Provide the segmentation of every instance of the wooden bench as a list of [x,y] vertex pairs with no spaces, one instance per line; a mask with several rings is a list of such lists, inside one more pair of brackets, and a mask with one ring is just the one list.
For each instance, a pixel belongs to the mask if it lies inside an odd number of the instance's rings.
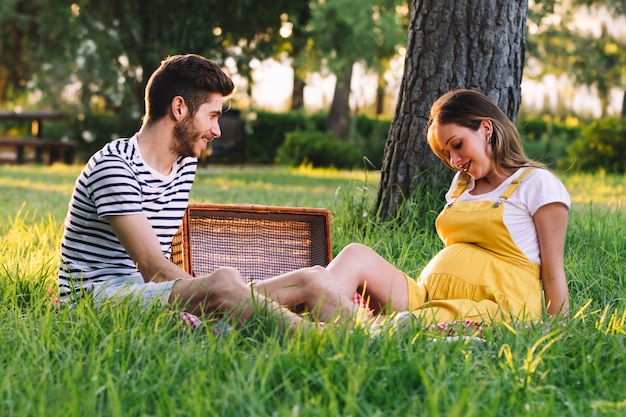
[[279,275],[299,268],[317,265],[326,266],[332,259],[331,244],[330,214],[328,210],[319,208],[302,208],[252,205],[190,204],[184,217],[182,225],[172,243],[172,261],[192,275],[200,276],[209,274],[219,267],[233,267],[238,269],[245,281],[260,280]]
[[31,137],[27,138],[9,136],[7,137],[0,137],[0,161],[7,163],[23,164],[32,160],[36,163],[44,164],[42,163],[52,164],[56,162],[72,163],[74,158],[75,150],[79,144],[72,141],[59,141],[50,139],[36,138]]
[[31,137],[21,137],[16,135],[0,137],[0,162],[22,164],[31,161],[38,163],[45,163],[52,164],[56,162],[72,163],[75,151],[78,145],[75,141],[62,141],[51,139],[45,139],[43,136],[43,120],[58,120],[63,118],[63,113],[56,111],[0,111],[0,120],[19,122],[30,122]]

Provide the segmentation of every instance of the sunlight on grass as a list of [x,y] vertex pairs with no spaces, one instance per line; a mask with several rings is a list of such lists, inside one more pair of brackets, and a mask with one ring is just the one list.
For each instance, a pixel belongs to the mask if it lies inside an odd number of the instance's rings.
[[0,166],[0,215],[5,221],[19,211],[24,204],[30,213],[37,213],[30,220],[34,220],[51,215],[60,223],[65,215],[75,180],[80,171],[78,166],[54,165],[52,166]]
[[19,270],[21,274],[30,274],[34,271],[40,271],[42,263],[47,264],[58,257],[57,253],[61,235],[61,229],[54,218],[47,216],[42,220],[32,221],[37,217],[35,213],[27,212],[23,207],[7,222],[2,224],[2,234],[0,238],[0,260],[5,269],[14,270]]
[[[289,193],[293,195],[301,193],[306,193],[312,196],[324,196],[328,191],[327,187],[322,186],[300,185],[294,185],[290,184],[280,185],[269,183],[259,180],[251,182],[247,182],[243,180],[233,179],[232,180],[224,177],[220,177],[210,181],[212,186],[217,186],[221,192],[235,192],[239,193],[243,196],[259,195],[264,193]],[[220,203],[219,199],[210,199],[204,202]],[[205,182],[201,182],[196,185],[197,189],[203,186]]]
[[[559,334],[559,331],[552,331],[552,332],[539,338],[527,351],[526,355],[520,359],[515,358],[511,346],[507,343],[502,345],[498,353],[498,359],[505,359],[500,362],[500,367],[504,370],[510,371],[515,381],[525,388],[533,385],[533,382],[540,382],[544,380],[549,371],[538,373],[538,369],[544,355],[551,346],[564,336]],[[517,364],[518,359],[522,365]],[[537,376],[537,380],[533,381],[535,376]]]
[[596,328],[604,333],[613,335],[618,334],[626,335],[625,327],[626,319],[626,310],[620,314],[617,308],[613,309],[611,314],[609,316],[609,307],[607,306],[603,311],[601,316],[596,322]]
[[578,206],[592,203],[598,205],[620,209],[626,207],[626,176],[612,175],[607,174],[602,171],[596,174],[576,173],[562,175],[561,178],[569,192],[573,202]]
[[[590,299],[581,307],[573,317],[574,319],[578,319],[584,322],[592,316],[598,316],[595,320],[595,328],[605,334],[615,335],[618,334],[626,335],[626,308],[621,314],[617,308],[610,309],[610,306],[606,306],[601,311],[600,309],[589,311],[591,305],[593,300]],[[609,310],[613,311],[609,316]]]
[[378,175],[361,171],[342,171],[327,169],[293,168],[277,166],[252,166],[239,168],[228,167],[215,167],[203,168],[199,170],[190,196],[191,202],[252,204],[286,206],[313,207],[331,208],[337,199],[337,189],[350,188],[355,184],[363,184],[372,177],[378,182]]
[[0,187],[4,187],[28,190],[33,191],[58,192],[66,194],[70,194],[73,188],[73,183],[69,184],[52,184],[39,181],[33,181],[29,179],[5,178],[0,176]]
[[620,410],[626,410],[626,399],[620,402],[600,401],[595,401],[591,404],[591,408],[599,411],[603,413],[614,413]]
[[301,165],[299,168],[291,168],[292,172],[312,178],[324,178],[328,177],[341,178],[356,180],[360,180],[369,179],[374,182],[378,183],[380,179],[380,171],[342,170],[338,170],[334,168],[314,168],[310,166]]

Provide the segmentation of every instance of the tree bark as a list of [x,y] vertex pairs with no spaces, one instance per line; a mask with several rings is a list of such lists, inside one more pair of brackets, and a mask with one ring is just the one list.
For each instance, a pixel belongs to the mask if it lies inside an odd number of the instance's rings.
[[407,52],[398,102],[386,144],[376,204],[378,218],[391,219],[396,217],[405,200],[410,198],[419,199],[425,192],[441,199],[448,187],[452,174],[430,150],[426,141],[425,134],[431,105],[441,95],[455,88],[467,88],[487,93],[515,123],[521,100],[521,83],[524,60],[526,23],[528,8],[528,0],[472,0],[448,2],[437,0],[413,0],[407,45]]

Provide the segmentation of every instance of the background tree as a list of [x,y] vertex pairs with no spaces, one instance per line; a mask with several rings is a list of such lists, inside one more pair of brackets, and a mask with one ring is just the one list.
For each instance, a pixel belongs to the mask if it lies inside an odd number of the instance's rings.
[[[540,78],[548,74],[565,75],[576,86],[590,86],[596,88],[601,106],[601,114],[606,117],[611,90],[615,88],[626,90],[626,38],[619,38],[610,32],[606,23],[599,23],[595,32],[581,30],[576,23],[576,15],[582,13],[593,14],[601,7],[605,7],[615,15],[626,15],[626,2],[619,0],[574,0],[567,6],[552,0],[533,4],[529,18],[528,53],[530,67],[526,74],[533,78]],[[622,115],[626,114],[626,105],[621,106]],[[624,103],[626,104],[626,92],[624,92]]]
[[6,105],[7,101],[17,104],[23,104],[26,94],[33,91],[33,78],[38,75],[40,79],[44,70],[46,75],[54,73],[54,67],[49,66],[46,58],[54,55],[63,56],[63,52],[72,40],[73,34],[67,27],[71,17],[69,3],[66,8],[55,4],[55,0],[3,0],[0,4],[0,106]]
[[[217,60],[223,64],[227,57],[233,58],[241,75],[251,80],[250,60],[254,58],[263,60],[273,53],[272,44],[279,35],[281,24],[280,15],[294,7],[286,0],[277,0],[259,7],[251,0],[235,0],[227,2],[220,2],[213,0],[182,0],[176,4],[176,13],[171,13],[171,2],[163,0],[127,0],[123,2],[81,2],[79,23],[88,29],[89,36],[96,42],[99,55],[107,55],[110,65],[120,68],[127,85],[132,91],[139,109],[143,112],[143,93],[148,76],[165,56],[178,53],[198,53]],[[126,58],[122,66],[117,63],[120,57]],[[255,13],[252,19],[248,10],[254,7]]]
[[33,13],[30,9],[31,5],[24,2],[18,4],[16,1],[7,1],[0,4],[0,24],[3,29],[0,33],[0,106],[4,102],[10,93],[8,89],[20,90],[24,90],[27,82],[31,74],[28,68],[29,58],[26,54],[26,50],[25,45],[28,44],[29,37],[36,31],[35,21],[30,18]]
[[379,218],[390,219],[399,214],[405,199],[413,198],[414,202],[430,197],[440,199],[447,188],[451,174],[429,149],[424,134],[430,107],[437,97],[454,88],[469,88],[487,93],[507,114],[515,123],[521,99],[520,87],[524,62],[524,42],[528,4],[526,0],[472,0],[450,3],[437,0],[413,0],[412,6],[404,71],[398,103],[386,145],[376,205]]
[[286,40],[283,49],[287,51],[292,60],[293,77],[292,96],[290,106],[291,110],[298,111],[304,109],[304,91],[306,84],[307,71],[306,58],[308,51],[312,45],[309,24],[311,13],[308,1],[295,2],[300,6],[291,15],[284,14],[284,25],[289,25],[289,33]]
[[274,45],[280,37],[281,15],[295,11],[299,4],[285,0],[277,0],[260,5],[252,0],[234,0],[226,3],[213,0],[182,0],[177,2],[174,14],[171,9],[171,3],[163,0],[128,0],[117,2],[50,0],[8,0],[0,5],[0,20],[3,29],[0,38],[0,100],[10,91],[21,93],[38,89],[47,93],[39,105],[46,101],[58,106],[61,97],[74,96],[72,112],[85,113],[93,109],[117,112],[123,108],[126,113],[131,106],[137,114],[143,113],[143,93],[147,77],[165,56],[177,53],[199,53],[215,59],[223,64],[227,57],[232,58],[237,67],[237,72],[251,81],[252,70],[249,64],[252,59],[265,59],[275,53]]
[[378,11],[378,26],[374,28],[376,48],[376,53],[368,56],[370,60],[368,66],[377,73],[377,85],[375,107],[375,115],[382,115],[384,111],[384,105],[387,83],[384,77],[390,67],[391,60],[399,55],[399,49],[406,47],[406,41],[409,24],[409,8],[408,3],[404,1],[400,2],[391,0],[385,3],[381,2],[376,6]]
[[339,138],[346,139],[349,133],[350,98],[353,68],[355,62],[363,62],[367,68],[384,68],[384,62],[397,53],[397,48],[404,40],[402,8],[396,8],[406,3],[399,0],[324,0],[326,1],[314,0],[311,4],[311,34],[314,46],[309,55],[309,59],[319,68],[323,66],[336,76],[336,84],[327,122],[327,130]]

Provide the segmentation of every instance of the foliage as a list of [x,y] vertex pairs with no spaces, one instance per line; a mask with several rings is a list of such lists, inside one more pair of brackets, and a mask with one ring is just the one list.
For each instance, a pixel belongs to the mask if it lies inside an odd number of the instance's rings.
[[[296,131],[311,131],[324,132],[327,113],[323,112],[312,114],[307,114],[303,112],[294,112],[280,113],[257,111],[244,116],[246,125],[245,138],[245,160],[250,163],[257,163],[270,164],[275,162],[277,149],[282,145],[285,140],[286,133]],[[377,169],[382,165],[384,148],[390,124],[390,120],[363,115],[353,117],[352,122],[353,126],[352,137],[348,142],[353,143],[370,162],[370,167]]]
[[[11,1],[1,9],[6,11],[7,38],[15,37],[28,30],[19,46],[21,54],[18,64],[29,64],[29,70],[21,78],[24,83],[34,81],[36,86],[49,93],[48,102],[58,101],[65,86],[77,83],[81,107],[78,111],[89,112],[94,104],[103,105],[106,110],[122,111],[122,106],[130,103],[136,112],[143,113],[143,90],[149,76],[165,56],[178,53],[198,53],[215,59],[223,64],[230,57],[245,78],[251,75],[250,60],[267,58],[273,54],[272,46],[278,36],[281,23],[280,15],[296,7],[295,3],[287,1],[274,1],[256,9],[252,20],[246,10],[257,5],[250,0],[239,0],[223,3],[214,1],[182,0],[173,14],[171,4],[160,0],[147,3],[141,0],[132,0],[121,2],[102,2],[88,1],[69,3],[63,0],[30,0],[26,1]],[[14,22],[32,25],[24,29]]]
[[[275,164],[277,150],[284,142],[286,133],[298,130],[324,132],[327,113],[308,114],[304,112],[294,112],[278,113],[265,111],[241,112],[235,109],[225,114],[221,122],[224,131],[226,117],[237,114],[237,123],[242,123],[244,127],[243,131],[244,161],[248,163],[263,164]],[[45,122],[46,137],[57,139],[70,139],[79,142],[78,155],[84,162],[106,143],[119,137],[129,137],[139,129],[141,121],[136,113],[121,113],[117,115],[111,112],[85,113],[79,117]],[[361,115],[353,118],[353,137],[351,141],[370,162],[368,166],[375,169],[379,168],[382,160],[386,137],[390,122],[389,120]],[[4,121],[0,123],[0,132],[9,131],[13,134],[26,134],[27,125],[19,122]],[[237,158],[211,157],[211,163],[223,163],[241,161]]]
[[373,169],[381,169],[384,155],[384,150],[391,123],[390,119],[382,118],[375,118],[370,116],[361,115],[353,117],[354,128],[352,141],[362,152],[369,162],[369,166]]
[[[562,176],[576,203],[571,210],[565,257],[573,310],[571,318],[486,328],[480,339],[445,339],[446,333],[416,325],[400,327],[389,321],[379,330],[364,326],[349,330],[340,325],[328,325],[320,331],[301,330],[292,335],[281,334],[273,322],[260,311],[248,324],[229,333],[220,330],[223,324],[217,317],[205,317],[205,325],[193,333],[181,325],[174,312],[155,306],[143,310],[131,303],[95,305],[88,299],[71,307],[55,308],[54,297],[57,257],[64,212],[50,195],[59,186],[59,197],[67,202],[78,167],[0,167],[0,211],[6,221],[0,224],[0,345],[0,414],[8,416],[83,416],[87,415],[136,416],[155,415],[216,416],[267,415],[284,416],[341,415],[364,416],[448,415],[513,416],[622,416],[626,410],[626,382],[617,376],[625,374],[626,271],[623,260],[626,255],[626,241],[623,236],[625,190],[623,176],[578,174]],[[288,205],[313,204],[331,209],[334,253],[351,241],[365,242],[413,277],[441,245],[428,221],[416,215],[397,226],[372,221],[371,208],[378,178],[372,173],[304,169],[219,167],[200,171],[194,200]],[[607,207],[593,191],[606,189],[613,202]],[[25,191],[29,202],[41,204],[35,213],[30,205],[19,211]],[[439,212],[440,203],[430,209]]]
[[597,89],[602,106],[602,114],[606,115],[609,94],[612,88],[625,89],[626,47],[626,40],[611,33],[605,22],[598,26],[598,33],[589,32],[577,26],[574,17],[575,13],[582,11],[594,12],[597,7],[605,5],[618,13],[626,13],[624,3],[619,1],[607,1],[577,0],[573,2],[574,7],[562,5],[550,0],[537,2],[530,8],[529,19],[528,52],[529,56],[526,75],[537,78],[547,74],[566,75],[578,86],[593,86]]
[[[19,107],[27,108],[37,101],[39,107],[55,105],[59,107],[62,89],[55,81],[62,80],[71,82],[70,75],[75,72],[70,57],[74,57],[78,49],[77,34],[73,29],[71,9],[68,2],[61,0],[6,0],[0,6],[0,51],[0,106],[6,106],[7,102]],[[55,87],[52,91],[45,91],[41,97],[37,97],[38,87],[51,85]]]
[[[521,114],[517,123],[526,152],[532,158],[543,162],[554,168],[569,170],[579,166],[576,160],[585,161],[583,169],[593,171],[604,168],[604,156],[600,158],[598,149],[589,152],[590,129],[598,129],[602,138],[593,139],[594,142],[605,143],[616,141],[612,149],[620,149],[619,139],[623,133],[623,124],[612,118],[598,119],[592,122],[585,122],[573,117],[560,118],[546,114],[541,116]],[[244,159],[245,163],[272,164],[276,162],[278,148],[282,145],[288,132],[301,131],[324,132],[326,113],[307,114],[303,112],[278,113],[263,111],[241,113],[244,120]],[[88,114],[78,118],[46,122],[46,137],[60,139],[67,138],[79,142],[79,158],[85,161],[106,143],[118,137],[128,137],[136,132],[141,121],[129,113],[118,116],[111,114]],[[361,157],[366,158],[365,166],[371,169],[380,169],[390,124],[390,120],[361,115],[352,118],[353,137],[349,142],[359,149]],[[25,133],[26,125],[15,122],[1,122],[0,131],[9,131],[13,134]],[[212,158],[210,163],[229,163],[226,158]],[[605,155],[609,159],[613,158],[619,167],[619,156]],[[585,140],[581,133],[586,125],[586,130]]]
[[277,159],[279,163],[293,166],[306,165],[310,165],[314,167],[332,167],[340,169],[351,169],[360,166],[362,159],[362,154],[354,145],[340,140],[331,133],[312,131],[294,131],[286,134],[285,141],[277,150]]
[[[401,9],[407,2],[396,0],[372,1],[366,0],[334,0],[320,1],[316,0],[311,2],[311,18],[308,23],[310,27],[315,49],[311,58],[315,62],[324,63],[326,67],[331,73],[340,74],[344,72],[346,68],[351,68],[353,63],[361,60],[365,61],[368,67],[380,65],[380,60],[387,60],[395,54],[406,38],[406,29],[408,25],[408,10]],[[320,68],[319,64],[313,68]],[[350,13],[345,12],[350,9]]]
[[605,118],[596,120],[589,125],[583,128],[581,138],[573,143],[568,149],[568,158],[563,162],[567,166],[571,166],[580,170],[593,172],[598,170],[602,170],[611,173],[617,173],[622,174],[626,172],[626,119]]
[[547,115],[540,116],[528,115],[522,115],[518,120],[518,127],[526,153],[533,159],[537,160],[554,167],[559,163],[567,156],[567,147],[580,137],[581,127],[581,123],[578,119],[570,117],[564,119]]
[[250,62],[253,52],[256,59],[262,59],[271,54],[271,44],[278,34],[281,25],[280,14],[289,9],[291,3],[287,1],[275,1],[256,10],[254,19],[250,19],[246,10],[255,4],[250,0],[239,0],[226,3],[202,0],[183,0],[174,14],[170,11],[170,3],[162,1],[151,2],[148,8],[142,0],[130,0],[123,2],[83,2],[78,17],[78,23],[87,30],[88,36],[97,45],[98,54],[106,53],[114,63],[124,57],[116,66],[125,79],[136,100],[139,111],[143,111],[143,92],[147,79],[165,56],[178,53],[196,53],[213,58],[224,65],[226,58],[231,57],[244,77],[250,77]]
[[608,9],[614,13],[619,14],[626,15],[626,3],[622,0],[574,0],[574,3],[580,5],[585,5],[589,7],[598,6],[603,5],[608,7]]
[[[324,53],[322,49],[330,45],[321,40],[336,25],[342,26],[342,19],[328,20],[312,12],[312,8],[344,8],[343,0],[333,0],[318,7],[317,2],[293,2],[281,0],[260,5],[250,0],[237,0],[225,3],[213,1],[182,0],[173,13],[169,3],[158,0],[148,4],[141,0],[130,0],[122,2],[104,2],[86,1],[73,3],[62,0],[8,0],[0,5],[0,21],[4,30],[0,36],[0,46],[7,51],[0,56],[0,105],[8,97],[10,106],[25,105],[61,107],[69,113],[85,114],[98,111],[131,112],[133,117],[139,117],[143,111],[143,92],[148,76],[165,56],[177,53],[198,53],[212,58],[247,79],[250,92],[255,61],[273,57],[280,59],[290,57],[301,81],[306,79],[305,71],[322,71],[322,61],[314,60],[304,71],[306,57]],[[382,68],[403,42],[406,26],[402,26],[402,14],[406,8],[406,2],[364,0],[356,9],[361,13],[357,21],[350,20],[347,27],[358,31],[360,49],[355,49],[352,39],[333,38],[331,48],[342,44],[341,58],[325,60],[332,68],[348,52],[372,66]],[[248,12],[254,8],[253,16]]]
[[275,162],[277,149],[283,144],[287,132],[302,130],[323,131],[326,116],[322,114],[318,114],[308,115],[303,112],[297,112],[279,113],[260,111],[256,111],[246,116],[245,147],[246,161],[252,163],[259,163],[270,164]]
[[[381,75],[389,66],[389,58],[405,45],[408,23],[408,2],[400,0],[346,2],[339,0],[292,2],[282,0],[262,4],[248,0],[219,3],[213,1],[183,0],[173,12],[169,3],[158,0],[149,4],[138,0],[119,2],[68,2],[64,0],[5,0],[0,5],[0,98],[0,105],[43,108],[52,107],[80,115],[105,110],[118,114],[132,112],[131,116],[137,118],[142,114],[143,87],[148,75],[168,53],[199,52],[226,63],[250,82],[255,60],[273,57],[291,62],[300,80],[306,80],[306,73],[333,70],[343,61],[359,60]],[[528,31],[528,55],[546,69],[540,75],[527,70],[527,76],[542,76],[545,72],[570,73],[579,83],[596,85],[600,90],[623,85],[624,41],[609,34],[595,39],[583,36],[571,27],[571,14],[566,13],[560,24],[552,24],[560,2],[543,0],[530,2],[529,25],[535,25],[538,32]],[[605,4],[612,12],[624,14],[624,2],[619,0],[573,0],[571,10],[579,10],[579,5],[595,8]],[[291,27],[290,35],[281,31],[286,25]]]
[[408,9],[407,2],[403,0],[372,1],[368,0],[329,0],[321,1],[315,0],[311,3],[311,16],[309,22],[314,47],[307,51],[307,58],[317,69],[323,68],[336,76],[335,90],[328,116],[327,129],[343,140],[348,136],[349,95],[350,96],[353,67],[356,62],[363,62],[367,68],[374,68],[379,75],[388,69],[391,58],[397,54],[399,48],[405,44]]
[[79,117],[52,123],[53,122],[46,123],[46,136],[53,138],[66,138],[79,142],[78,154],[81,160],[85,161],[94,153],[112,140],[123,137],[129,137],[138,131],[141,121],[135,114],[123,113],[118,115],[110,113],[88,113]]

